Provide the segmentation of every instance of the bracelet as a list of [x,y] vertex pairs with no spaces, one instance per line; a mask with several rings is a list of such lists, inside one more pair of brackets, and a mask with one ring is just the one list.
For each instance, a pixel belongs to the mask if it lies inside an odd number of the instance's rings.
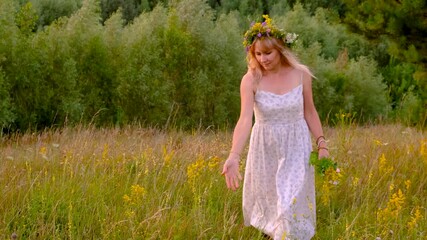
[[241,158],[241,155],[239,153],[232,151],[230,151],[230,154],[234,154],[238,155],[239,158]]
[[318,145],[319,141],[321,138],[324,139],[326,138],[322,135],[320,136],[316,139],[316,145]]
[[326,140],[324,139],[320,139],[320,141],[318,141],[317,146],[318,148],[320,145],[320,143],[325,142],[326,144]]
[[323,149],[328,151],[328,148],[326,147],[318,147],[318,150]]

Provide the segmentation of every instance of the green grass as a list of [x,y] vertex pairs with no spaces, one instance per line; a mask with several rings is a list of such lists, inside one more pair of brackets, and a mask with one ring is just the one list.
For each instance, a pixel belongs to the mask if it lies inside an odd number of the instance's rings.
[[[20,239],[264,239],[255,228],[244,227],[241,211],[241,189],[235,192],[228,191],[220,171],[231,144],[231,132],[196,131],[192,133],[173,131],[166,132],[154,129],[144,129],[129,126],[121,129],[70,128],[58,130],[49,130],[39,134],[27,134],[2,137],[0,144],[0,239],[9,239],[14,232]],[[335,128],[325,128],[325,134],[329,139],[330,151],[341,171],[336,186],[317,175],[317,231],[315,239],[426,239],[427,229],[427,137],[423,132],[398,125],[383,125],[360,127],[342,124]]]

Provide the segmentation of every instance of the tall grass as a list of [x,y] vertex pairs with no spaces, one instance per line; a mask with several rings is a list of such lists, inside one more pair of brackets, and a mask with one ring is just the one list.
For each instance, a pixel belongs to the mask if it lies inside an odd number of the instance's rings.
[[[38,134],[25,134],[2,137],[0,144],[0,239],[7,239],[16,234],[19,239],[264,239],[255,228],[243,227],[241,209],[241,189],[236,192],[228,191],[220,172],[221,165],[228,152],[231,140],[231,133],[206,130],[187,133],[176,131],[166,132],[154,129],[143,129],[136,126],[131,126],[119,129],[69,128],[57,130],[48,130]],[[427,173],[427,138],[425,133],[398,125],[357,127],[351,124],[351,118],[343,114],[336,128],[326,130],[332,155],[339,164],[341,175],[337,182],[329,183],[317,175],[317,232],[314,239],[425,239],[427,228]]]

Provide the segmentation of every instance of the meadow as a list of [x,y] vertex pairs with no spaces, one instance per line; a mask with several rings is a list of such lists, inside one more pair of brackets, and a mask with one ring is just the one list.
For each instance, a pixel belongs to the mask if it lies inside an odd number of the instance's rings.
[[[0,137],[0,239],[33,239],[264,239],[256,229],[244,226],[241,211],[241,189],[235,192],[227,190],[220,172],[231,143],[231,132],[202,129],[186,132],[133,126],[103,129],[85,126],[43,131],[39,133],[14,134]],[[331,153],[341,171],[332,178],[316,176],[317,205],[317,231],[315,239],[427,239],[427,138],[424,131],[399,125],[379,125],[357,126],[347,122],[344,114],[340,125],[325,128],[325,134],[328,138]]]

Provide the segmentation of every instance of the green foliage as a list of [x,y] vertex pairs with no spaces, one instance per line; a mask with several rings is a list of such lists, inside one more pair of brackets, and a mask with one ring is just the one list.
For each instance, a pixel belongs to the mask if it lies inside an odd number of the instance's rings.
[[334,116],[342,111],[349,112],[357,112],[359,117],[359,122],[364,122],[377,119],[379,117],[387,117],[389,109],[385,91],[385,86],[382,82],[382,76],[377,72],[375,62],[365,57],[362,57],[356,60],[352,59],[345,63],[341,68],[338,62],[329,62],[316,70],[318,79],[313,81],[314,100],[318,107],[318,112],[322,119],[326,119],[330,116]]
[[21,31],[21,32],[25,34],[29,34],[33,31],[36,26],[37,21],[38,17],[35,10],[34,10],[32,5],[30,1],[20,8],[19,12],[17,13],[15,18],[16,24]]
[[117,53],[121,60],[122,66],[118,66],[117,80],[118,88],[118,106],[124,114],[123,121],[140,121],[150,125],[163,124],[165,123],[170,112],[170,92],[171,88],[168,82],[164,81],[164,74],[165,66],[163,60],[162,46],[161,45],[167,12],[164,8],[159,7],[148,13],[144,13],[133,21],[135,22],[127,26],[121,34],[126,37],[119,43],[121,51]]
[[[264,1],[213,1],[193,0],[171,1],[125,1],[109,0],[59,1],[45,0],[19,1],[4,0],[0,2],[0,70],[0,83],[2,123],[15,130],[36,129],[52,126],[81,123],[91,123],[101,126],[116,124],[125,124],[136,121],[149,125],[169,126],[188,128],[214,126],[225,126],[236,121],[239,113],[239,82],[246,70],[245,53],[242,44],[242,36],[252,20],[260,18],[262,13],[270,12],[275,24],[287,31],[299,33],[299,40],[294,49],[300,59],[311,68],[317,78],[313,82],[314,99],[322,120],[341,112],[356,112],[361,122],[372,120],[390,115],[411,124],[426,122],[427,84],[425,70],[419,63],[423,58],[416,43],[409,44],[405,49],[397,42],[383,35],[380,44],[374,44],[359,34],[351,33],[338,19],[344,14],[342,4],[331,9],[316,8],[329,5],[323,1],[316,1],[304,7],[300,2]],[[390,57],[389,52],[393,55],[405,58]]]
[[238,53],[231,54],[240,45],[240,35],[232,30],[238,23],[234,16],[224,16],[215,23],[210,9],[201,1],[184,1],[171,6],[169,11],[159,6],[149,13],[144,13],[131,24],[125,27],[123,31],[127,37],[123,44],[123,56],[128,66],[118,70],[118,83],[119,105],[126,117],[126,121],[142,121],[148,124],[171,124],[175,126],[188,128],[200,125],[224,125],[231,115],[235,117],[238,110],[238,94],[236,86],[245,68],[242,54]]
[[[427,104],[426,89],[424,82],[427,82],[427,46],[424,41],[427,35],[427,24],[425,20],[425,15],[427,8],[426,2],[421,0],[415,1],[406,0],[400,1],[358,1],[344,0],[346,10],[344,20],[351,27],[353,31],[361,33],[368,37],[374,45],[386,44],[386,50],[381,55],[388,54],[393,61],[383,61],[384,73],[390,77],[387,81],[393,82],[389,85],[391,98],[396,107],[396,101],[403,101],[401,89],[406,89],[413,88],[414,97],[419,99],[415,101],[420,104],[415,108],[426,108]],[[400,78],[394,68],[405,68],[404,74],[408,76],[408,65],[412,65],[413,76]],[[427,112],[421,113],[421,118],[425,118]],[[401,82],[401,84],[396,85],[395,82]]]
[[397,112],[397,117],[404,123],[410,125],[414,125],[418,123],[423,124],[425,124],[426,118],[426,109],[421,106],[425,106],[425,103],[423,104],[418,96],[417,96],[413,92],[411,88],[409,91],[405,92],[404,96],[403,96]]
[[10,88],[8,85],[8,83],[5,78],[3,71],[0,68],[0,121],[0,125],[3,129],[3,127],[7,127],[13,122],[14,118],[14,116],[11,110],[11,99],[9,94],[9,90]]
[[308,47],[316,42],[320,44],[321,55],[326,59],[334,58],[335,59],[342,50],[347,49],[350,58],[369,54],[369,46],[366,40],[359,36],[351,33],[346,30],[345,26],[334,22],[328,19],[328,11],[323,9],[318,9],[313,17],[301,4],[296,4],[293,9],[284,15],[276,16],[272,16],[275,21],[281,24],[286,31],[294,32],[299,34],[299,39],[302,43],[304,47]]
[[59,18],[64,17],[69,17],[80,8],[82,4],[82,0],[30,0],[31,3],[33,3],[34,7],[37,11],[39,17],[38,22],[38,26],[41,28],[49,25]]
[[132,20],[140,14],[142,10],[148,11],[151,10],[147,0],[143,1],[139,0],[130,0],[126,1],[118,0],[101,0],[102,15],[101,16],[104,21],[110,17],[112,13],[116,12],[120,7],[121,10],[123,19],[127,22],[131,21]]

